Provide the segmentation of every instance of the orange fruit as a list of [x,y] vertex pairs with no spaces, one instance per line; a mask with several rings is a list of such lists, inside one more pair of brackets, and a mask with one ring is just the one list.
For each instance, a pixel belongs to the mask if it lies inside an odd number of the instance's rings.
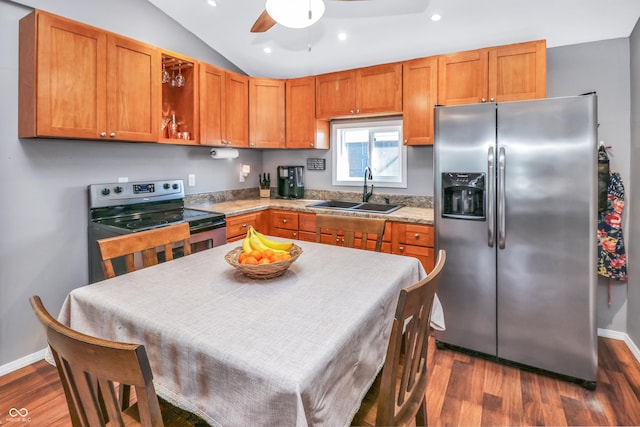
[[239,254],[238,258],[238,262],[242,262],[247,256],[248,258],[248,254],[245,252],[243,252]]
[[266,257],[264,257],[259,260],[258,264],[270,264],[271,262],[270,258]]
[[262,256],[268,258],[272,258],[274,254],[273,250],[269,249],[265,249],[267,250],[262,251]]
[[281,254],[281,259],[283,260],[287,260],[291,258],[291,255],[288,253],[284,254]]
[[251,256],[247,256],[242,262],[244,264],[254,265],[258,265],[258,261],[255,257]]
[[248,255],[251,257],[255,258],[256,260],[260,260],[263,256],[261,252],[258,250],[254,250]]

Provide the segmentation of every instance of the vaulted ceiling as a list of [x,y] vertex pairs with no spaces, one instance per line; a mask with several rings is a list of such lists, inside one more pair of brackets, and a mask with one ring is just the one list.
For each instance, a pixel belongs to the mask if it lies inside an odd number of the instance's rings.
[[[171,0],[148,0],[150,2],[251,76],[286,78],[310,75],[451,52],[539,39],[547,39],[547,48],[629,36],[640,16],[640,0],[373,0],[351,1],[325,0],[326,12],[316,24],[304,29],[290,29],[277,24],[265,33],[251,33],[250,29],[265,7],[265,0],[215,0],[215,6],[211,6],[207,0],[190,0],[186,2]],[[441,15],[441,21],[432,21],[431,17],[435,12]],[[340,32],[346,33],[346,40],[337,39]],[[265,48],[269,48],[272,53],[265,53]]]

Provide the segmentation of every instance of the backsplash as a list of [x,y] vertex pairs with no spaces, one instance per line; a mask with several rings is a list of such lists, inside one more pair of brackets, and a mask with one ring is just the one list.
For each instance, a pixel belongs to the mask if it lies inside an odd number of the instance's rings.
[[[193,194],[185,196],[185,203],[190,204],[217,203],[236,200],[255,199],[259,199],[259,188],[251,188],[221,191],[217,192]],[[433,197],[429,196],[419,196],[396,194],[374,193],[368,201],[372,203],[391,204],[397,204],[405,206],[425,208],[433,208]],[[342,191],[305,189],[304,195],[307,200],[329,200],[362,201],[362,192],[354,192]],[[275,187],[271,189],[271,198],[277,198],[277,191]]]

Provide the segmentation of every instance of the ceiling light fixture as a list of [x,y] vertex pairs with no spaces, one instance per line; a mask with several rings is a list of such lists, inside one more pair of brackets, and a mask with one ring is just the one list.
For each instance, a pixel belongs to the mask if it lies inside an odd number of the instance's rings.
[[347,34],[345,32],[342,32],[338,33],[338,39],[342,41],[346,40],[347,38]]
[[440,14],[436,13],[435,13],[431,16],[431,20],[433,21],[437,21],[436,22],[441,20],[442,16]]
[[272,49],[270,47],[266,47],[263,49],[264,53],[268,54],[272,53]]
[[208,4],[211,6],[215,6],[213,7],[217,6],[217,4],[215,0],[208,0]]
[[270,16],[278,23],[286,27],[296,29],[308,27],[312,25],[320,19],[324,13],[325,7],[323,0],[266,0],[265,8]]

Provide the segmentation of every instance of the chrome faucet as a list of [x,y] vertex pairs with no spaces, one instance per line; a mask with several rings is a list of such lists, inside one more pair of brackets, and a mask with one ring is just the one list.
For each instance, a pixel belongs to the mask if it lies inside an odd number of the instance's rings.
[[371,186],[371,191],[367,192],[368,188],[367,183],[367,179],[373,179],[371,168],[367,166],[364,171],[364,179],[363,194],[363,198],[362,200],[364,203],[368,202],[369,198],[372,196],[373,192],[373,183]]

